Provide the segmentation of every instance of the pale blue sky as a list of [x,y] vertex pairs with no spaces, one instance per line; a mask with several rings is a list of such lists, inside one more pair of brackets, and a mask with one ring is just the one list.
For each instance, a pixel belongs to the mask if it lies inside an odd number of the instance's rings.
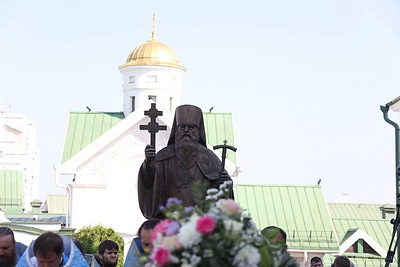
[[[56,1],[0,0],[0,96],[5,106],[12,105],[8,112],[25,113],[28,119],[37,121],[38,146],[41,151],[41,200],[46,194],[63,192],[55,187],[53,166],[60,161],[69,111],[85,111],[88,105],[95,111],[122,111],[122,79],[118,69],[133,48],[151,38],[152,12],[157,14],[156,38],[174,49],[187,71],[184,81],[184,102],[197,105],[205,110],[214,105],[214,112],[233,112],[238,163],[243,170],[240,180],[241,184],[262,183],[315,185],[320,178],[327,201],[334,201],[346,192],[355,202],[374,203],[395,203],[394,128],[384,121],[379,107],[400,95],[400,7],[399,1],[260,1],[166,1]],[[398,114],[390,113],[391,118],[399,122]]]

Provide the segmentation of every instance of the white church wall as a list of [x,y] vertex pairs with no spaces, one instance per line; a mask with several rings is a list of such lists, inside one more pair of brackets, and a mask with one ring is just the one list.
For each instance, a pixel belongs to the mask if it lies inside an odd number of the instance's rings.
[[[144,151],[145,147],[149,142],[149,133],[138,129],[140,124],[147,124],[148,118],[144,117],[139,121],[126,131],[121,133],[115,140],[98,140],[105,143],[104,147],[96,151],[92,151],[92,155],[80,163],[76,168],[75,182],[70,184],[71,192],[71,204],[70,227],[79,229],[84,226],[93,226],[100,224],[107,227],[111,227],[118,232],[130,235],[134,235],[141,224],[145,219],[142,215],[138,204],[137,185],[137,177],[139,168],[144,160]],[[161,131],[157,136],[157,145],[159,149],[166,145],[169,135],[169,131]],[[93,149],[88,147],[88,150]]]

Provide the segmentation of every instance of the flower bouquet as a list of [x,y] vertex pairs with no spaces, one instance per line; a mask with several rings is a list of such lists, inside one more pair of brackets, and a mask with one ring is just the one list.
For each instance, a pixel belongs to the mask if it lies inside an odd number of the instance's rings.
[[152,238],[154,249],[147,259],[145,267],[177,266],[228,266],[246,267],[257,266],[270,266],[271,261],[269,252],[265,244],[265,238],[258,231],[248,215],[244,215],[242,210],[238,203],[231,199],[227,199],[232,182],[226,182],[218,189],[208,189],[205,200],[201,201],[194,207],[184,207],[179,199],[173,198],[168,199],[165,207],[160,207],[167,219],[162,220],[154,229]]

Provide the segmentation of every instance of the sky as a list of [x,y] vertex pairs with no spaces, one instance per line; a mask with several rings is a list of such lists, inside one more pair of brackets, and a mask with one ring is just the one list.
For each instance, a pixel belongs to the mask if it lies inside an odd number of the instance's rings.
[[[60,164],[69,111],[86,111],[86,105],[94,111],[123,111],[122,79],[118,66],[124,63],[128,55],[135,47],[151,38],[152,14],[156,14],[156,38],[173,49],[179,57],[181,65],[187,68],[184,80],[183,102],[199,106],[206,112],[212,106],[215,112],[232,112],[238,165],[241,169],[239,184],[267,184],[316,185],[319,179],[327,202],[337,201],[345,192],[355,203],[395,204],[395,129],[384,121],[379,107],[400,96],[400,7],[399,1],[343,0],[327,1],[323,0],[283,1],[256,0],[242,1],[185,1],[181,0],[113,1],[89,1],[0,0],[0,99],[5,112],[24,114],[37,125],[37,143],[41,156],[41,175],[40,198],[43,202],[47,194],[64,193],[64,189],[56,188],[54,165]],[[389,117],[400,124],[399,112],[389,112]]]

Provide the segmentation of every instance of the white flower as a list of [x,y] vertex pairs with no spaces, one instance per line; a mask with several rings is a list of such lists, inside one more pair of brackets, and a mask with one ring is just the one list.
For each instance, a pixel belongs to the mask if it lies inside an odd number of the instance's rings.
[[201,242],[201,233],[199,233],[196,229],[196,223],[194,222],[188,222],[182,226],[178,234],[178,238],[180,243],[181,243],[184,248],[188,248],[192,246]]
[[193,213],[190,218],[189,221],[192,223],[197,223],[197,221],[200,217],[197,213]]
[[163,240],[163,236],[161,232],[158,232],[156,236],[156,237],[153,242],[154,248],[159,248],[161,245]]
[[207,215],[217,218],[220,212],[220,210],[214,205],[212,205],[209,210],[208,209]]
[[[239,267],[257,267],[260,261],[260,255],[258,251],[255,247],[248,245],[241,244],[239,245],[244,246],[238,250],[240,251],[232,251],[234,254],[233,265]],[[239,248],[237,245],[235,249]]]
[[212,189],[208,189],[206,193],[209,195],[213,195],[219,192],[219,190],[215,188],[210,188]]
[[197,255],[193,254],[195,255],[192,255],[190,259],[192,266],[197,266],[201,261],[201,257]]
[[218,200],[218,197],[215,195],[207,195],[205,199],[208,200]]
[[230,220],[224,220],[224,224],[226,232],[225,235],[227,237],[235,238],[236,237],[242,233],[243,225],[243,224],[244,223],[233,220],[228,219]]

